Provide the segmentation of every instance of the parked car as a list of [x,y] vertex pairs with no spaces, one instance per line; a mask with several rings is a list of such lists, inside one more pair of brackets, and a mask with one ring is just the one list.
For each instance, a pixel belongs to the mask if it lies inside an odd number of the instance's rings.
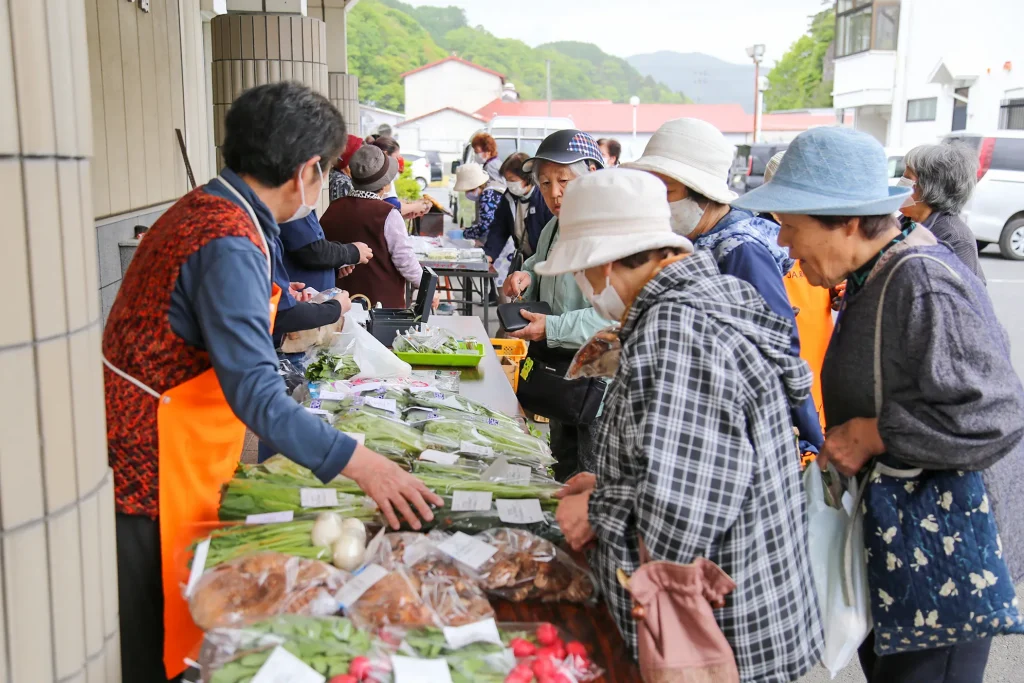
[[424,153],[416,150],[407,151],[403,150],[401,154],[405,161],[406,165],[410,165],[412,169],[412,176],[418,183],[421,190],[425,190],[428,186],[432,178],[432,173],[431,164]]
[[949,143],[960,141],[978,152],[979,166],[977,187],[961,215],[974,233],[980,250],[992,243],[998,244],[1003,257],[1014,260],[1024,260],[1024,131],[999,130],[988,134],[959,131],[945,135],[942,142]]
[[903,177],[905,170],[904,158],[906,154],[905,150],[900,149],[886,148],[885,150],[887,155],[888,165],[889,185],[894,186],[898,184],[899,179]]
[[789,143],[759,143],[750,145],[749,149],[746,173],[742,178],[737,191],[744,193],[757,188],[764,184],[764,175],[767,163],[774,155],[787,149]]
[[426,158],[430,165],[430,182],[436,182],[441,181],[443,177],[443,163],[439,152],[435,151],[427,151],[425,154]]

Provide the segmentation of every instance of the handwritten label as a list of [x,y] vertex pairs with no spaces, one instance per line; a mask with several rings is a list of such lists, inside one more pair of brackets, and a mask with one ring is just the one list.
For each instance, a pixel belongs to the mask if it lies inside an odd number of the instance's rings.
[[345,434],[353,439],[360,445],[365,445],[365,433],[347,432],[343,431],[342,433]]
[[369,397],[365,397],[365,405],[393,413],[397,413],[397,404],[395,399],[388,399]]
[[524,499],[518,500],[500,499],[495,502],[501,522],[513,524],[529,524],[545,521],[539,499]]
[[303,508],[335,507],[338,505],[337,490],[333,488],[300,488],[300,503]]
[[480,642],[492,643],[498,645],[503,644],[494,619],[490,618],[482,621],[457,627],[444,627],[443,631],[447,642],[451,649],[459,649],[469,644]]
[[335,597],[342,607],[347,607],[355,604],[364,593],[388,574],[388,570],[377,564],[369,564],[344,585]]
[[204,571],[212,538],[207,538],[197,546],[193,558],[189,579],[185,593],[186,597],[190,596]]
[[274,650],[252,679],[250,683],[325,683],[326,678],[279,645]]
[[453,683],[446,659],[423,659],[392,655],[391,660],[395,683]]
[[467,511],[486,511],[491,509],[492,493],[488,492],[468,491],[458,490],[453,492],[452,503],[452,511],[456,512]]
[[287,511],[273,512],[247,515],[246,524],[263,524],[276,523],[291,522],[295,516],[292,510]]
[[469,441],[461,441],[460,451],[469,454],[487,457],[495,455],[492,447],[480,445]]
[[473,569],[478,569],[499,550],[495,547],[462,532],[457,532],[438,546],[440,550],[454,559],[463,563]]
[[454,465],[458,463],[460,456],[456,454],[445,453],[443,452],[431,449],[427,449],[420,454],[419,459],[421,460],[433,462],[444,465]]
[[498,458],[481,474],[481,481],[487,481],[507,483],[517,485],[528,485],[531,478],[531,472],[529,466],[509,464],[506,458],[503,456]]

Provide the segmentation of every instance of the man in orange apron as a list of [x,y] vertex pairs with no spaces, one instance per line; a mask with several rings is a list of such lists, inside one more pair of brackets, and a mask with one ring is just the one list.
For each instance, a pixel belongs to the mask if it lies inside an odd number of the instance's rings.
[[397,529],[399,513],[418,529],[418,515],[431,520],[430,505],[443,501],[399,467],[316,418],[287,396],[270,335],[277,305],[290,286],[282,261],[278,222],[303,218],[313,209],[328,171],[321,160],[336,159],[345,141],[345,123],[327,99],[296,83],[276,83],[244,92],[228,112],[223,154],[227,166],[218,178],[184,196],[157,221],[139,245],[108,318],[103,341],[109,460],[114,472],[123,680],[141,683],[177,679],[202,637],[193,624],[178,579],[185,559],[177,554],[197,523],[216,520],[221,485],[230,479],[242,451],[246,426],[276,450],[309,468],[325,483],[341,473],[357,481]]

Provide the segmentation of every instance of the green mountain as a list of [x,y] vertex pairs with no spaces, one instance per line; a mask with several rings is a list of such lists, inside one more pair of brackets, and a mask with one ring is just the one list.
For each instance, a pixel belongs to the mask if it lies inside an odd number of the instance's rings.
[[533,48],[518,40],[497,38],[481,27],[469,27],[463,10],[455,7],[414,7],[399,0],[363,0],[350,12],[348,31],[350,68],[360,79],[360,99],[395,111],[404,109],[404,86],[398,77],[403,73],[453,53],[482,66],[501,72],[514,84],[522,99],[542,99],[546,97],[546,61],[551,60],[552,97],[556,99],[604,99],[626,103],[634,94],[646,103],[680,103],[688,101],[685,96],[654,80],[641,74],[624,60],[607,54],[593,44],[573,42],[552,43]]
[[810,18],[808,31],[796,41],[768,74],[769,89],[763,94],[767,111],[832,106],[832,80],[825,80],[825,63],[829,56],[829,49],[835,37],[835,10],[830,6]]

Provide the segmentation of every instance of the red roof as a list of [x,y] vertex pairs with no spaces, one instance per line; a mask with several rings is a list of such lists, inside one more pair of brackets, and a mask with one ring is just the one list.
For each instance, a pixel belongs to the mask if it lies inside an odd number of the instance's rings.
[[[744,133],[753,131],[753,115],[746,113],[739,104],[640,104],[637,111],[637,133],[653,133],[665,122],[680,118],[696,118],[709,122],[724,133]],[[551,117],[571,117],[580,130],[596,133],[631,133],[633,129],[633,109],[632,105],[593,101],[558,100],[551,102]],[[795,114],[767,114],[763,116],[762,131],[804,130],[816,126],[836,125],[835,115]],[[495,116],[548,116],[548,103],[544,101],[529,101],[509,102],[497,99],[476,111],[488,121]]]
[[409,76],[432,68],[447,62],[456,62],[485,72],[500,78],[504,83],[505,79],[505,75],[495,71],[484,67],[454,55],[445,58],[407,72],[401,75],[399,79],[404,79]]
[[463,110],[453,107],[443,107],[443,108],[415,117],[403,121],[397,124],[397,127],[401,127],[405,125],[434,115],[443,111],[452,111],[457,113],[466,117],[484,121],[484,118],[479,114],[467,112]]

